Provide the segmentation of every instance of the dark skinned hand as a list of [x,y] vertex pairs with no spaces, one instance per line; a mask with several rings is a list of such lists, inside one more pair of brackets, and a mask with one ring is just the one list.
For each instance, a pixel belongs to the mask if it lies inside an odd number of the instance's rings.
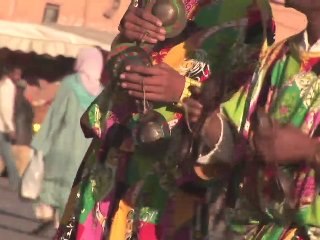
[[151,67],[139,66],[126,66],[126,72],[120,75],[121,83],[121,87],[128,91],[129,95],[136,98],[140,99],[144,99],[144,95],[143,86],[144,86],[146,100],[157,102],[178,102],[182,94],[184,88],[185,82],[185,78],[181,75],[175,70],[166,64],[162,63]]
[[262,124],[259,124],[254,133],[253,138],[254,147],[258,154],[262,156],[263,160],[268,163],[287,164],[297,163],[303,161],[307,161],[313,158],[316,151],[317,141],[311,138],[307,135],[303,133],[300,129],[290,125],[280,126],[275,120],[270,126],[266,121],[262,120]]
[[[221,122],[217,114],[218,114],[218,110],[211,113],[206,120],[206,122],[203,127],[202,131],[202,135],[208,140],[207,145],[211,147],[214,147],[218,141],[220,137],[221,133]],[[201,116],[203,109],[203,108],[202,104],[198,101],[191,97],[186,99],[185,99],[183,103],[184,104],[185,112],[188,116],[186,116],[186,118],[190,123],[194,123],[198,122]]]
[[136,7],[130,6],[124,15],[120,23],[119,30],[121,35],[127,39],[131,41],[140,41],[142,40],[147,43],[154,44],[160,41],[166,40],[165,39],[166,30],[162,27],[162,23],[156,16],[152,15],[151,11],[148,7],[144,9]]
[[[216,163],[214,164],[204,164],[206,165],[199,164],[195,164],[194,170],[197,176],[204,180],[209,180],[215,178],[227,177],[230,172],[231,166],[227,164],[221,163]],[[218,111],[215,111],[209,115],[205,125],[203,127],[202,132],[202,136],[205,137],[207,145],[214,148],[220,137],[221,133],[221,123],[219,118],[217,117]],[[184,107],[188,110],[184,112],[189,115],[187,117],[191,123],[196,123],[200,119],[203,109],[202,103],[191,97],[184,100]]]
[[188,114],[187,118],[190,122],[191,123],[196,123],[199,119],[202,113],[203,107],[203,105],[198,101],[191,97],[189,98],[184,99],[183,103],[186,110],[186,114]]

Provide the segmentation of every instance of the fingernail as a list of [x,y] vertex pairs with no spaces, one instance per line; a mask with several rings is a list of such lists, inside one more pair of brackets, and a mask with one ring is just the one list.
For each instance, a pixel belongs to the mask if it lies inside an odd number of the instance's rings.
[[125,74],[121,74],[120,77],[120,79],[125,79]]
[[156,39],[151,39],[151,43],[157,43],[159,41]]
[[162,26],[162,22],[161,21],[157,21],[156,24],[157,26],[161,27]]
[[165,39],[165,36],[159,36],[159,40],[162,41],[166,40]]
[[126,83],[122,83],[121,86],[121,87],[126,88],[127,86],[127,84]]
[[132,91],[128,91],[128,94],[131,95],[132,95]]
[[163,28],[161,28],[159,32],[162,34],[166,34],[166,30]]
[[131,66],[129,65],[125,67],[126,72],[127,71],[130,71],[131,70]]

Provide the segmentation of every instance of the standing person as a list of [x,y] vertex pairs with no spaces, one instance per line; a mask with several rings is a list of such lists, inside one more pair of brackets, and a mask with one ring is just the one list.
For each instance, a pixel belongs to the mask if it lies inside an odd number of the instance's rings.
[[38,204],[35,209],[36,216],[40,219],[49,219],[53,217],[54,211],[59,215],[63,212],[76,172],[88,146],[89,146],[90,140],[84,138],[80,126],[79,120],[81,116],[97,95],[101,92],[102,88],[100,81],[103,65],[103,60],[101,52],[95,48],[87,48],[80,51],[74,67],[75,73],[65,77],[62,81],[60,88],[49,110],[40,130],[33,140],[31,145],[35,150],[43,153],[45,166],[43,183]]
[[0,153],[6,165],[7,170],[9,178],[10,188],[14,190],[18,190],[19,182],[19,175],[16,166],[15,161],[12,150],[12,144],[15,140],[16,130],[15,131],[14,115],[15,101],[16,89],[15,85],[21,78],[22,70],[18,67],[11,67],[7,69],[7,74],[1,75],[0,86]]
[[53,101],[58,89],[60,85],[60,81],[50,82],[46,80],[40,78],[36,78],[35,80],[32,79],[33,83],[28,85],[25,91],[25,95],[27,99],[31,104],[32,105],[35,116],[34,117],[34,124],[36,124],[40,126],[43,121],[50,106]]
[[7,76],[11,79],[14,84],[17,84],[20,80],[21,82],[23,72],[21,67],[14,65],[9,66],[11,65],[9,65],[6,70],[7,72]]
[[27,86],[27,82],[23,80],[17,81],[16,88],[15,111],[15,115],[16,137],[15,144],[18,145],[22,145],[29,146],[31,142],[32,138],[32,126],[34,114],[33,115],[33,110],[31,104],[27,99],[24,94]]
[[[93,141],[79,170],[73,186],[67,207],[55,239],[92,239],[99,240],[104,238],[113,240],[136,239],[195,239],[192,233],[192,221],[196,212],[194,207],[202,200],[203,194],[196,191],[191,193],[180,188],[179,181],[178,164],[179,158],[165,166],[164,161],[167,153],[168,145],[157,142],[151,148],[135,143],[132,138],[137,114],[130,112],[127,105],[119,100],[115,102],[109,89],[105,89],[83,116],[82,123],[86,136],[93,137]],[[153,43],[160,43],[152,54],[154,64],[152,67],[130,66],[121,78],[121,87],[134,98],[142,99],[145,94],[146,99],[160,104],[161,108],[157,110],[164,115],[172,131],[181,117],[181,109],[174,108],[181,105],[183,99],[190,94],[189,87],[193,85],[198,86],[209,77],[210,71],[207,53],[204,49],[193,48],[199,37],[197,28],[194,24],[195,14],[200,6],[196,1],[184,1],[188,16],[188,23],[184,33],[180,38],[162,42],[165,38],[165,29],[161,27],[162,22],[145,9],[130,7],[124,17],[120,29],[123,38],[140,41],[145,31],[149,32],[144,40]],[[216,1],[215,15],[210,12],[203,21],[213,25],[213,31],[220,29],[215,24],[231,21],[231,33],[226,39],[224,34],[220,39],[220,43],[224,43],[227,38],[233,45],[234,35],[238,41],[239,32],[243,33],[250,28],[247,23],[253,24],[258,23],[258,30],[252,34],[257,41],[259,47],[264,40],[263,36],[264,22],[261,23],[260,12],[267,13],[265,16],[271,17],[267,4],[260,8],[255,5],[255,1]],[[241,6],[241,13],[235,16],[230,12],[230,6]],[[252,21],[244,21],[243,28],[237,28],[239,21],[243,19]],[[251,12],[251,5],[256,11]],[[265,0],[257,2],[265,4]],[[140,85],[143,81],[145,89]],[[212,15],[217,18],[211,19]],[[250,59],[255,62],[255,58]]]
[[33,133],[33,121],[34,115],[32,107],[30,102],[26,99],[25,94],[25,90],[27,86],[27,82],[23,80],[17,81],[16,87],[15,110],[14,116],[16,129],[16,137],[15,142],[13,148],[16,160],[17,169],[18,169],[20,176],[22,175],[29,162],[30,158],[31,152],[30,144],[32,139]]
[[[281,42],[272,48],[262,60],[261,67],[257,73],[258,79],[250,83],[251,87],[247,88],[253,90],[248,102],[247,108],[239,107],[239,95],[223,106],[224,114],[232,125],[238,127],[239,132],[246,140],[246,152],[244,160],[241,164],[234,164],[232,193],[233,199],[233,209],[229,209],[229,231],[232,235],[227,239],[261,239],[265,240],[320,239],[319,188],[320,148],[319,138],[320,122],[320,67],[320,1],[285,0],[285,6],[293,8],[305,14],[308,20],[307,29]],[[210,146],[216,146],[212,152],[207,157],[207,162],[200,161],[201,167],[209,178],[218,179],[213,171],[219,163],[217,156],[217,147],[221,150],[232,140],[232,135],[228,136],[229,141],[225,141],[227,132],[220,130],[225,129],[218,119],[216,112],[210,117],[214,120],[207,126],[206,133],[211,137]],[[188,104],[195,106],[191,118],[197,120],[202,107],[197,103],[193,101]],[[242,117],[239,122],[235,120],[235,112]],[[221,129],[218,131],[210,131],[210,129]],[[239,151],[234,152],[239,155]]]

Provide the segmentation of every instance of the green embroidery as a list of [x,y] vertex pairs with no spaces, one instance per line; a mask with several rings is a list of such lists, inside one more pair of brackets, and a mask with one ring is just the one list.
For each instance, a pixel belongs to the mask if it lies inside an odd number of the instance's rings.
[[139,215],[140,221],[150,223],[156,224],[158,220],[159,216],[159,212],[158,211],[148,207],[142,207],[140,211],[140,217]]
[[81,192],[83,192],[82,197],[81,195],[81,200],[80,207],[81,205],[79,220],[80,223],[84,223],[88,217],[89,214],[94,207],[95,203],[95,199],[92,193],[92,189],[94,189],[94,184],[93,182],[89,180],[90,181],[83,182],[81,188]]
[[101,115],[100,109],[98,104],[93,104],[89,109],[88,114],[89,118],[89,122],[90,124],[93,128],[97,128],[100,129],[100,125]]

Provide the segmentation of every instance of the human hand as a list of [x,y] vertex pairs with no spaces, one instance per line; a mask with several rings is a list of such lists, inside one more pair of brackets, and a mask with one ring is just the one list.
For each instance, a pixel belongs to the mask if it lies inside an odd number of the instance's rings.
[[308,161],[313,158],[316,150],[317,142],[304,133],[298,128],[291,125],[280,126],[277,122],[273,121],[272,124],[268,124],[266,119],[262,119],[261,122],[255,130],[253,137],[254,148],[260,156],[261,155],[265,162],[269,163],[286,164],[297,163],[303,161]]
[[203,107],[203,105],[197,100],[191,97],[183,100],[183,105],[185,110],[186,118],[190,123],[194,123],[198,121],[202,113]]
[[166,64],[162,63],[151,67],[139,66],[135,66],[131,65],[126,67],[126,71],[120,75],[121,83],[121,87],[126,90],[127,90],[129,95],[136,98],[141,99],[145,98],[147,100],[159,102],[178,102],[182,94],[184,88],[185,82],[185,78],[181,75],[175,70]]
[[144,9],[136,7],[130,6],[124,15],[120,23],[119,28],[120,33],[130,41],[142,41],[152,44],[165,40],[165,36],[166,32],[162,26],[162,22],[156,17],[152,14],[149,8]]

